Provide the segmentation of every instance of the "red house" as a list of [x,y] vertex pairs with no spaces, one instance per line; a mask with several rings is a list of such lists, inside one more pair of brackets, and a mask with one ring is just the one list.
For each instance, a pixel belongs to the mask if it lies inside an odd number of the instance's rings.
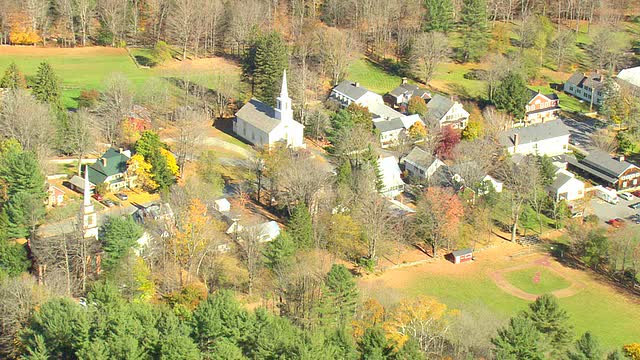
[[528,89],[530,97],[526,109],[524,122],[530,124],[535,124],[557,119],[557,115],[560,109],[559,106],[559,97],[555,94],[544,94]]
[[473,258],[473,250],[469,248],[465,249],[463,249],[454,251],[449,254],[449,260],[453,262],[455,264],[459,264],[459,263],[471,261]]

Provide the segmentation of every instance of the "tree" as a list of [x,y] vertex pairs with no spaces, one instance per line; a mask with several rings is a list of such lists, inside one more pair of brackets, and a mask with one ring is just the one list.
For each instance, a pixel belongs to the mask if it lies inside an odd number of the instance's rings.
[[429,187],[418,200],[414,225],[416,234],[418,238],[431,246],[433,257],[437,257],[437,250],[444,245],[445,240],[448,249],[450,249],[451,240],[455,237],[463,214],[463,207],[457,195],[452,192],[449,188]]
[[358,104],[353,102],[345,109],[349,116],[350,120],[352,121],[354,125],[358,124],[371,127],[372,119],[372,115],[368,108],[364,106]]
[[85,154],[90,151],[95,143],[92,131],[94,120],[91,114],[85,109],[81,109],[69,116],[69,124],[67,142],[69,150],[76,154],[78,160],[77,175],[81,175],[82,160]]
[[549,47],[550,55],[559,71],[563,69],[565,64],[568,62],[570,63],[574,61],[576,54],[576,34],[572,31],[567,29],[557,32],[555,38],[551,42]]
[[348,269],[343,265],[333,264],[330,270],[326,275],[325,284],[327,291],[325,295],[328,301],[329,312],[335,317],[340,324],[348,324],[355,312],[358,298],[358,291],[356,283]]
[[545,294],[536,299],[522,315],[524,317],[531,321],[542,337],[547,349],[554,357],[559,356],[571,341],[573,337],[572,331],[572,327],[569,323],[569,317],[566,311],[560,308],[556,298],[553,295]]
[[518,163],[507,161],[497,170],[503,180],[506,190],[505,194],[509,199],[511,215],[511,241],[515,241],[517,234],[517,227],[520,221],[520,217],[527,202],[532,197],[533,192],[537,190],[540,183],[538,167],[534,157],[527,157]]
[[502,79],[500,84],[496,89],[493,98],[493,102],[498,110],[504,110],[518,119],[522,119],[524,116],[526,104],[528,103],[528,94],[525,82],[521,75],[511,71]]
[[290,268],[293,256],[297,249],[296,244],[288,233],[281,231],[281,233],[272,241],[267,245],[264,251],[265,262],[265,266],[276,273],[286,271]]
[[24,76],[22,72],[18,68],[15,62],[11,62],[5,71],[3,76],[0,80],[0,88],[17,89],[19,88],[24,89],[26,88],[26,81]]
[[[165,191],[176,182],[176,176],[178,169],[175,159],[172,154],[165,149],[160,149],[159,151],[151,154],[149,158],[149,164],[151,164],[151,172],[152,178],[158,185],[158,189],[161,191]],[[171,158],[174,161],[170,161]]]
[[151,171],[153,166],[147,162],[141,154],[135,154],[127,161],[127,172],[129,176],[137,176],[137,183],[144,189],[149,192],[157,190],[159,186],[157,182],[153,178]]
[[99,126],[105,141],[111,144],[115,144],[120,141],[122,134],[122,123],[133,107],[134,101],[134,96],[132,84],[124,74],[120,73],[112,73],[105,80],[103,84],[103,90],[100,95],[100,104],[97,111],[101,116]]
[[460,143],[461,135],[459,131],[450,126],[445,126],[447,127],[442,128],[435,150],[437,156],[442,159],[448,159],[452,158],[454,148]]
[[182,61],[186,60],[188,45],[192,41],[196,27],[199,25],[196,19],[201,9],[198,2],[193,0],[179,0],[173,2],[173,6],[172,11],[168,13],[170,15],[168,23],[172,38],[178,42],[182,51]]
[[[317,34],[321,60],[323,68],[330,76],[332,85],[337,85],[344,77],[347,69],[352,60],[357,50],[357,46],[352,35],[337,28],[331,27],[320,29]],[[336,2],[341,4],[341,1]]]
[[596,270],[597,270],[599,266],[606,263],[608,256],[609,242],[605,234],[601,231],[596,230],[592,230],[588,232],[586,241],[581,245],[582,249],[581,254],[582,252],[581,260],[588,266]]
[[574,349],[567,352],[567,358],[570,360],[601,360],[604,355],[599,343],[595,337],[589,332],[586,332],[576,341]]
[[498,334],[492,341],[494,348],[496,359],[500,360],[517,359],[544,360],[545,356],[540,345],[540,334],[533,323],[528,319],[516,316],[510,320],[509,325],[498,330]]
[[14,277],[28,270],[30,263],[28,256],[27,250],[25,246],[6,239],[0,239],[0,279],[5,276]]
[[464,0],[461,12],[461,23],[463,38],[462,56],[464,61],[477,61],[486,53],[488,46],[488,41],[489,37],[487,16],[486,11],[486,0]]
[[411,48],[410,58],[413,65],[413,72],[414,76],[421,79],[428,84],[432,77],[438,65],[448,58],[450,51],[449,44],[446,36],[440,32],[431,31],[418,35],[414,41]]
[[425,101],[422,97],[416,96],[414,96],[409,99],[408,106],[407,110],[409,114],[418,114],[424,117],[428,111],[427,106]]
[[623,346],[623,351],[625,356],[633,360],[639,360],[640,358],[640,343],[632,343]]
[[116,269],[120,263],[130,252],[130,250],[138,246],[138,239],[143,235],[143,229],[134,221],[132,217],[129,216],[125,217],[110,217],[101,228],[101,235],[99,238],[102,243],[102,247],[106,255],[103,261],[105,268],[108,270]]
[[173,149],[177,156],[177,163],[180,170],[179,172],[182,176],[187,161],[193,159],[198,151],[199,146],[201,146],[203,138],[206,133],[206,129],[210,123],[208,114],[203,111],[196,111],[189,109],[178,111],[175,116],[175,125],[178,129],[178,135],[177,140]]
[[224,181],[219,170],[219,164],[216,153],[212,150],[208,150],[201,154],[196,164],[196,171],[200,178],[210,185],[209,191],[215,196],[219,196],[222,192],[224,187]]
[[312,218],[305,203],[300,203],[294,207],[293,213],[288,223],[289,233],[290,236],[297,248],[308,248],[314,245]]
[[611,29],[602,29],[594,33],[591,43],[587,47],[586,51],[591,61],[592,66],[597,69],[601,69],[609,71],[611,73],[615,73],[617,66],[626,47],[628,46],[622,34],[616,32]]
[[454,8],[452,0],[425,0],[424,4],[426,9],[425,24],[425,31],[435,31],[448,32],[453,26],[453,20]]
[[386,339],[384,331],[379,327],[371,327],[366,329],[363,336],[358,345],[362,359],[373,360],[383,360],[388,358],[392,351],[392,348]]
[[41,102],[51,104],[56,110],[62,106],[61,99],[61,91],[59,81],[53,69],[49,63],[45,61],[40,64],[38,68],[34,84],[32,88],[34,97]]
[[476,139],[481,136],[482,132],[482,125],[483,125],[481,121],[477,119],[473,119],[468,122],[466,127],[463,130],[461,134],[462,139],[467,140],[472,140]]
[[257,36],[243,58],[243,77],[252,87],[252,91],[258,99],[274,107],[276,98],[279,93],[283,71],[287,68],[288,62],[288,50],[286,44],[279,32],[273,31],[266,34]]

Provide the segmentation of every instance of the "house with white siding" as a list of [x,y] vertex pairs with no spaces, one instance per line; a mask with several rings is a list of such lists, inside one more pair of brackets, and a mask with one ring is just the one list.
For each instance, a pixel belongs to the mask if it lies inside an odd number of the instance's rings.
[[499,134],[498,140],[510,155],[526,155],[555,156],[568,152],[569,140],[570,132],[566,125],[560,120],[554,120],[543,123],[517,128],[510,129]]

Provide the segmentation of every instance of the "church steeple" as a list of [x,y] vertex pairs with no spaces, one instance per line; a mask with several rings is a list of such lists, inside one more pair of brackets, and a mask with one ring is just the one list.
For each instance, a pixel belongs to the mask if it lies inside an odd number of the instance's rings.
[[293,121],[293,115],[292,108],[291,99],[288,94],[287,82],[286,75],[286,70],[285,68],[283,75],[280,95],[276,98],[275,118],[284,122]]
[[97,216],[90,198],[91,197],[90,184],[88,176],[88,172],[89,166],[87,165],[85,166],[84,187],[84,195],[82,211],[82,230],[84,238],[88,238],[93,237],[97,239],[98,235]]

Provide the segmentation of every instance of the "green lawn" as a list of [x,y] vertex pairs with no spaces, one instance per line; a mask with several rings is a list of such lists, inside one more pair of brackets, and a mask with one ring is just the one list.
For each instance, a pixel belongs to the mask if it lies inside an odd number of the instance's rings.
[[384,69],[365,59],[361,58],[352,62],[348,68],[346,78],[351,81],[360,83],[360,85],[378,94],[385,94],[399,85],[401,81],[401,77],[387,73]]
[[540,295],[569,287],[572,284],[568,281],[554,272],[543,267],[538,267],[534,267],[508,272],[504,274],[505,278],[513,285],[522,290],[528,293],[536,295]]
[[[585,289],[573,296],[559,300],[561,305],[569,314],[577,336],[588,330],[595,334],[604,346],[610,349],[618,348],[625,344],[636,341],[640,335],[640,305],[629,301],[612,288],[602,292],[602,288],[587,284]],[[461,311],[477,309],[479,307],[489,310],[500,320],[505,320],[526,308],[528,302],[502,291],[486,274],[477,271],[461,275],[436,275],[425,273],[415,277],[414,281],[401,290],[404,296],[430,295],[436,297],[450,307]]]
[[[56,73],[62,79],[63,97],[65,105],[72,108],[77,106],[76,99],[83,89],[100,89],[105,78],[115,72],[123,73],[137,88],[142,87],[145,81],[151,78],[187,77],[193,81],[209,87],[215,86],[219,76],[228,76],[237,79],[240,71],[229,71],[228,67],[223,70],[219,70],[214,67],[182,68],[178,66],[169,69],[159,68],[146,69],[137,67],[124,49],[117,49],[96,47],[92,48],[60,49],[56,48],[10,48],[6,51],[0,52],[0,74],[13,60],[17,63],[21,71],[26,75],[28,80],[35,75],[39,64],[46,60],[52,65]],[[134,49],[134,56],[149,54],[145,49]]]

